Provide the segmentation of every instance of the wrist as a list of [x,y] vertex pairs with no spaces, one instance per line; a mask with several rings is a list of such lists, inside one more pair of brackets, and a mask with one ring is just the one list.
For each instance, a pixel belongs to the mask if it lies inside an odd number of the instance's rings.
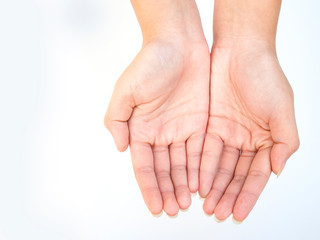
[[[248,44],[252,44],[263,47],[275,48],[276,36],[275,32],[262,32],[258,30],[251,26],[241,25],[243,26],[238,26],[238,23],[232,23],[228,23],[222,24],[225,26],[216,27],[214,30],[214,42],[221,45],[228,47],[232,47],[244,45]],[[218,25],[217,23],[213,25]]]
[[134,9],[142,31],[143,39],[143,44],[146,44],[151,41],[164,40],[174,42],[201,42],[205,39],[198,10],[194,0],[174,0],[176,1],[168,0],[131,0]]
[[213,44],[213,49],[218,49],[216,48],[228,50],[233,53],[237,53],[239,54],[249,52],[257,52],[276,53],[276,48],[275,43],[274,41],[270,41],[267,39],[260,38],[246,37],[232,37],[228,36],[230,37],[223,37],[215,38]]
[[182,52],[189,53],[187,52],[196,51],[207,51],[209,54],[209,50],[207,42],[205,38],[206,37],[199,37],[195,39],[196,38],[183,34],[176,34],[173,36],[174,35],[166,33],[160,33],[149,37],[143,38],[143,43],[142,48],[146,47],[148,45],[159,45],[170,46],[170,48],[173,48]]
[[215,0],[214,21],[214,41],[217,42],[232,46],[237,45],[238,40],[242,44],[249,43],[275,48],[275,41],[278,18],[280,10],[281,0],[259,0],[258,2],[255,0]]
[[264,62],[268,59],[272,59],[278,62],[277,55],[275,46],[267,41],[261,40],[244,38],[239,40],[234,38],[230,39],[231,38],[225,38],[214,41],[211,54],[211,61],[222,58],[234,67],[239,66],[243,64],[258,62]]

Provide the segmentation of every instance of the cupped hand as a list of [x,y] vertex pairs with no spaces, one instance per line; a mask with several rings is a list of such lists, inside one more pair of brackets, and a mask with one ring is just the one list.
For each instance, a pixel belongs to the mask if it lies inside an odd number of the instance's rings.
[[233,213],[234,220],[243,221],[251,211],[268,180],[272,171],[279,175],[290,155],[296,151],[299,145],[299,141],[294,113],[293,92],[278,62],[275,49],[256,42],[238,43],[226,48],[223,44],[215,43],[212,51],[211,58],[210,112],[206,138],[202,155],[200,171],[200,187],[199,192],[202,197],[206,197],[203,208],[207,214],[215,214],[216,219],[223,220]]
[[163,210],[169,215],[176,215],[180,209],[187,209],[191,203],[190,190],[195,193],[198,189],[198,176],[201,155],[208,117],[209,100],[210,55],[206,42],[198,43],[178,43],[160,40],[153,40],[143,46],[141,50],[133,61],[117,81],[108,109],[105,119],[105,124],[112,134],[119,151],[125,151],[129,144],[135,175],[145,202],[151,212],[156,215]]

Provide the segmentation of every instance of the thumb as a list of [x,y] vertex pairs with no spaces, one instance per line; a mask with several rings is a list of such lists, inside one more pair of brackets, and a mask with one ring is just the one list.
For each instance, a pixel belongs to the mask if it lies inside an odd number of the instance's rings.
[[284,109],[277,114],[275,114],[275,117],[270,120],[270,126],[272,138],[274,142],[271,152],[271,164],[272,170],[278,177],[283,169],[289,157],[298,149],[299,145],[299,139],[298,134],[294,112],[293,103],[290,108]]
[[121,152],[125,151],[128,147],[129,143],[129,134],[128,121],[131,116],[133,110],[134,102],[131,94],[129,85],[124,81],[120,78],[117,82],[114,89],[113,94],[110,101],[107,112],[105,116],[104,123],[107,129],[109,130],[113,137],[118,150]]

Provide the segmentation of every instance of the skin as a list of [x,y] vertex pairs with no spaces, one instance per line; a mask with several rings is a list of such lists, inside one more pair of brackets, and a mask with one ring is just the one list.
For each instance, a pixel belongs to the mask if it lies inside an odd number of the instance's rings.
[[198,189],[199,170],[201,153],[208,119],[209,103],[210,53],[202,29],[199,14],[195,2],[190,0],[170,1],[134,0],[132,3],[141,27],[144,39],[142,49],[117,82],[105,118],[105,124],[112,134],[119,150],[124,151],[130,145],[133,168],[145,202],[152,214],[159,214],[163,210],[170,216],[176,215],[180,209],[187,209],[191,203],[190,191],[195,193]]
[[217,219],[223,220],[232,214],[235,220],[242,221],[248,216],[267,182],[272,171],[279,175],[291,154],[297,150],[299,141],[295,120],[292,90],[278,62],[275,47],[276,28],[281,1],[277,0],[226,0],[216,0],[214,18],[214,42],[211,53],[211,68],[209,51],[203,33],[196,5],[193,0],[147,0],[131,0],[143,33],[143,45],[141,50],[117,82],[105,118],[105,124],[112,134],[119,151],[125,151],[129,144],[136,178],[147,206],[154,215],[164,210],[170,216],[176,215],[180,209],[187,209],[191,203],[190,193],[199,190],[199,194],[206,198],[203,207],[207,214],[215,214]]
[[214,43],[212,48],[211,59],[210,110],[207,132],[202,155],[200,171],[200,195],[206,198],[203,207],[206,214],[215,214],[216,220],[224,220],[232,214],[237,223],[243,221],[251,211],[267,182],[272,171],[276,174],[280,174],[288,158],[298,149],[299,141],[294,112],[293,92],[279,64],[276,53],[275,42],[276,29],[281,1],[277,0],[263,0],[259,1],[249,0],[216,0],[214,16]]

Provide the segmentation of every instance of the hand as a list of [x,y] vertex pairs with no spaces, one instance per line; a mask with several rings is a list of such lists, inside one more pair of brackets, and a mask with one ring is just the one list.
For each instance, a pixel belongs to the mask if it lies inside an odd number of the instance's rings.
[[207,214],[215,214],[216,219],[223,220],[233,213],[234,220],[243,221],[252,209],[267,182],[272,171],[279,175],[290,155],[296,151],[299,145],[299,140],[295,121],[292,90],[278,62],[274,48],[266,46],[258,41],[251,41],[238,40],[231,44],[215,43],[212,51],[211,60],[210,114],[205,142],[201,161],[200,176],[200,196],[206,197],[203,208]]
[[153,214],[159,214],[163,209],[169,215],[176,215],[180,209],[187,209],[191,203],[190,190],[195,193],[198,189],[198,174],[202,149],[208,116],[209,102],[209,87],[210,57],[208,47],[205,41],[194,43],[179,43],[160,40],[154,40],[144,45],[142,49],[117,82],[105,119],[105,124],[112,134],[119,150],[124,151],[130,145],[133,166],[136,178],[147,206]]

